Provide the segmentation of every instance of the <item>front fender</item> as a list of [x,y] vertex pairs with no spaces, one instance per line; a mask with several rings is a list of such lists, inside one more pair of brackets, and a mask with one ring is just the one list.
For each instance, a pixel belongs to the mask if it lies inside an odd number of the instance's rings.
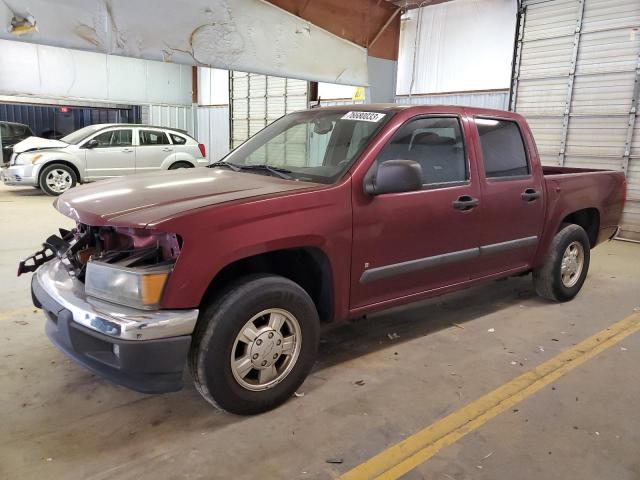
[[48,151],[42,153],[42,158],[41,158],[35,162],[33,171],[34,177],[39,178],[40,173],[45,166],[58,162],[70,164],[76,169],[78,175],[78,179],[81,184],[85,179],[84,162],[75,155],[69,153],[62,150],[58,150],[56,151]]

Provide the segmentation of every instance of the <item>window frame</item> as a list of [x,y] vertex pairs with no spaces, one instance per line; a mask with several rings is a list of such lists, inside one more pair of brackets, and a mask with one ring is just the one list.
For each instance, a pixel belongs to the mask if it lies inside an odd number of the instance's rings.
[[[165,132],[168,136],[171,145],[183,146],[187,144],[188,140],[189,139],[185,136],[172,131],[169,131]],[[184,140],[182,143],[178,143],[174,142],[174,136],[178,137]]]
[[120,130],[129,130],[131,133],[131,144],[126,146],[99,146],[94,148],[130,148],[134,147],[134,129],[131,127],[110,127],[98,131],[88,137],[78,144],[78,148],[87,148],[86,144],[98,136]]
[[[479,161],[482,165],[482,173],[486,181],[491,182],[500,182],[514,180],[523,180],[533,178],[533,171],[527,143],[526,142],[520,124],[516,119],[500,117],[501,116],[475,115],[472,117],[474,128],[475,128],[478,140],[479,154]],[[480,133],[476,121],[478,119],[493,120],[497,121],[508,122],[515,124],[521,140],[525,156],[526,164],[528,171],[529,172],[525,175],[500,176],[492,177],[487,176],[484,158],[484,154],[480,137]]]
[[471,185],[472,181],[472,173],[469,152],[466,139],[464,122],[461,114],[449,113],[430,113],[428,114],[420,114],[408,119],[396,129],[387,143],[378,151],[374,163],[378,164],[378,157],[382,152],[391,142],[399,131],[411,122],[424,119],[439,118],[448,118],[455,119],[458,123],[462,138],[463,155],[467,179],[458,181],[446,182],[423,183],[421,191],[425,191]]
[[[138,133],[137,136],[138,147],[156,147],[160,146],[160,147],[169,145],[173,146],[170,136],[166,131],[159,129],[138,127],[137,130]],[[142,142],[141,136],[144,131],[156,133],[160,133],[164,135],[168,141],[168,143],[158,144],[146,144]]]

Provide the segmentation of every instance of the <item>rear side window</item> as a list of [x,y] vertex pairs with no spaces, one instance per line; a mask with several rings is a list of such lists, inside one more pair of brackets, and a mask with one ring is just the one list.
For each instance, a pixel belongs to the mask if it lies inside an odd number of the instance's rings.
[[456,182],[463,182],[469,179],[462,135],[460,124],[457,118],[451,117],[432,117],[412,120],[402,126],[379,154],[377,161],[382,162],[388,160],[412,160],[417,162],[421,165],[424,185],[444,184]]
[[181,145],[185,144],[187,140],[183,137],[172,133],[170,134],[173,144],[180,145]]
[[140,140],[140,145],[164,145],[169,144],[169,140],[167,136],[164,132],[156,131],[144,130],[140,130],[139,134]]
[[510,121],[485,118],[476,118],[475,122],[478,130],[482,152],[485,174],[487,178],[507,177],[528,175],[530,171],[521,134],[517,123]]

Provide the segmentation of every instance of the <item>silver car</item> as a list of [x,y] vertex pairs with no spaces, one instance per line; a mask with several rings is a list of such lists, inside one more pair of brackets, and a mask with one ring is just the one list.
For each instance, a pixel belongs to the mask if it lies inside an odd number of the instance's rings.
[[57,196],[77,184],[124,175],[170,169],[199,167],[208,165],[205,147],[183,131],[164,127],[158,127],[135,124],[97,124],[80,129],[58,140],[30,137],[16,144],[9,165],[0,175],[5,185],[37,187],[49,195]]

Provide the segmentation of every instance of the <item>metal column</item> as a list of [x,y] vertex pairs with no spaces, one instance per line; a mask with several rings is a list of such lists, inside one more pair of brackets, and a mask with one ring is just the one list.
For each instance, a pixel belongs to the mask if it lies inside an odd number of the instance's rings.
[[563,167],[565,161],[566,143],[571,110],[571,104],[573,93],[573,89],[575,78],[575,73],[580,41],[584,11],[584,6],[585,0],[578,0],[578,13],[576,23],[574,38],[574,43],[571,61],[569,67],[569,76],[566,95],[560,148],[558,164]]

